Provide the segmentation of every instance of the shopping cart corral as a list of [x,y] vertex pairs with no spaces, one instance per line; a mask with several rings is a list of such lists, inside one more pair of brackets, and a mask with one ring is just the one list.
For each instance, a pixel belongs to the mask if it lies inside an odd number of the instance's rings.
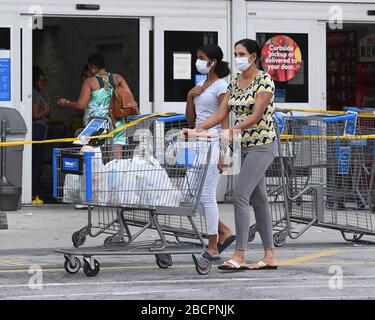
[[[139,139],[132,145],[128,145],[120,159],[115,159],[115,153],[111,146],[91,148],[86,146],[82,148],[54,149],[54,196],[61,202],[88,205],[88,225],[73,234],[73,241],[76,248],[54,250],[65,257],[65,270],[70,273],[77,273],[81,266],[79,257],[83,255],[83,270],[86,275],[95,276],[100,270],[99,262],[93,258],[97,256],[140,255],[155,255],[157,265],[162,268],[167,268],[172,265],[172,254],[192,254],[197,272],[205,275],[211,270],[211,263],[200,255],[205,245],[204,238],[206,231],[205,219],[195,213],[199,202],[210,158],[212,139],[201,134],[186,141],[180,137],[171,139],[166,143],[166,137],[153,137],[152,141],[147,137]],[[83,244],[87,236],[96,236],[103,233],[109,235],[102,246],[77,248]],[[163,153],[169,155],[167,159],[160,157],[161,145],[165,149]],[[194,241],[184,241],[180,239],[194,239]]]

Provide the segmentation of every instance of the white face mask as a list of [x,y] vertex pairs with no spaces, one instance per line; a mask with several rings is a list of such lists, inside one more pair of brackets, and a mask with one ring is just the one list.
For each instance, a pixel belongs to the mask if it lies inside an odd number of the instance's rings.
[[207,67],[207,65],[208,61],[199,59],[197,59],[196,62],[196,69],[202,74],[208,74],[211,68],[212,67]]
[[248,59],[250,57],[237,57],[239,58],[235,58],[235,67],[239,70],[243,72],[247,70],[252,64],[252,62],[249,62]]

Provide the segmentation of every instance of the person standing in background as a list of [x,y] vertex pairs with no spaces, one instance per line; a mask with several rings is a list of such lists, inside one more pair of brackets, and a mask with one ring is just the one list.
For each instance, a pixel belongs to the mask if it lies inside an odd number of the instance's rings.
[[[89,111],[87,107],[86,107],[83,112],[82,118],[76,118],[72,120],[72,129],[74,137],[78,137],[81,132],[83,131],[84,127],[88,122],[89,118]],[[85,80],[92,76],[88,64],[85,64],[81,72],[81,78],[80,76],[81,82],[81,87]]]
[[[60,98],[58,101],[59,106],[84,110],[87,106],[89,117],[104,117],[110,119],[110,104],[114,90],[117,86],[121,86],[128,92],[133,95],[126,81],[121,75],[112,73],[107,71],[104,57],[99,54],[93,54],[88,59],[88,63],[90,72],[93,76],[89,77],[83,82],[80,95],[77,101],[71,101],[65,98]],[[113,137],[115,148],[115,158],[120,159],[122,155],[123,146],[126,144],[127,139],[125,135],[125,130],[116,132]],[[115,118],[115,124],[116,128],[123,126],[127,121],[123,118]]]
[[[88,64],[86,64],[83,68],[81,74],[81,86],[85,80],[92,76],[90,69]],[[82,119],[84,124],[86,124],[88,123],[89,115],[89,111],[87,107],[86,107],[84,111],[84,114]]]
[[[47,135],[47,123],[46,119],[51,110],[51,105],[47,99],[43,96],[43,92],[45,89],[46,78],[44,73],[39,66],[33,66],[33,79],[32,102],[32,141],[45,140]],[[36,205],[45,203],[40,198],[40,184],[43,167],[44,153],[45,149],[43,144],[33,144],[32,149],[32,204]]]

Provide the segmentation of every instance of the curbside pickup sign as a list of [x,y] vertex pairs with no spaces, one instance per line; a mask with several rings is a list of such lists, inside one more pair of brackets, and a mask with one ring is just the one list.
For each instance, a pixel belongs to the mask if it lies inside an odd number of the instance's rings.
[[262,68],[267,72],[268,72],[274,81],[285,82],[294,78],[301,69],[302,61],[302,56],[301,51],[297,43],[290,37],[283,35],[276,35],[278,36],[271,37],[264,45],[261,51],[261,60]]

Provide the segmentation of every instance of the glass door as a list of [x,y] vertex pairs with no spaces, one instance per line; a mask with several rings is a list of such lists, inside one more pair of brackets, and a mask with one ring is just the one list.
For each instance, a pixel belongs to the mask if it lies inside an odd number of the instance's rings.
[[275,97],[275,105],[279,107],[293,108],[326,109],[326,81],[325,72],[326,68],[325,55],[325,24],[317,21],[309,20],[276,20],[249,18],[247,22],[247,28],[249,37],[257,40],[261,51],[261,58],[259,62],[260,68],[268,72],[272,77],[275,83],[276,88]]

